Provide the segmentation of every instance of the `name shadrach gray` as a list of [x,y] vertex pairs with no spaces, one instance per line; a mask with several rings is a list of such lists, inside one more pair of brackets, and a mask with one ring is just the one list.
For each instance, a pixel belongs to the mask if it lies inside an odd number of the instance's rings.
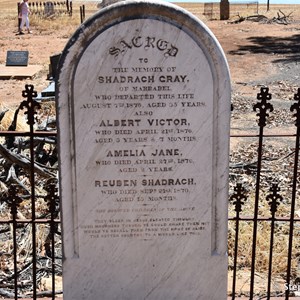
[[98,79],[98,83],[102,84],[106,84],[133,83],[153,83],[157,82],[162,83],[184,83],[188,82],[187,77],[187,75],[162,75],[155,77],[157,76],[151,75],[146,75],[142,76],[99,76]]

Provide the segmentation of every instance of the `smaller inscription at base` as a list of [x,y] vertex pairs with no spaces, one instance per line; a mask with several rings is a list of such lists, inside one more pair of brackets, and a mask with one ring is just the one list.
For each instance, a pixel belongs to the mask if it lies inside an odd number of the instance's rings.
[[28,64],[28,60],[29,52],[27,51],[7,51],[6,66],[27,66]]

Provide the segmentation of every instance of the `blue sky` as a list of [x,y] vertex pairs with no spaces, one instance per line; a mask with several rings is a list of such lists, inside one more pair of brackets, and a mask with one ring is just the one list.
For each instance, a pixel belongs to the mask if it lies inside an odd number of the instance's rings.
[[[300,6],[300,0],[270,0],[270,5],[273,4],[299,4]],[[171,2],[219,2],[219,0],[168,0]],[[254,0],[248,0],[250,1],[244,0],[228,0],[233,3],[236,2],[251,2]],[[262,4],[267,3],[267,0],[257,0]]]

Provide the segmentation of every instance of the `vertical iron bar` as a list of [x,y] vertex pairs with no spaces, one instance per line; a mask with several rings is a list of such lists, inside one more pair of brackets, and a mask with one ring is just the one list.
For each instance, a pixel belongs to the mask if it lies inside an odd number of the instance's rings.
[[254,214],[253,234],[252,249],[251,271],[250,292],[250,299],[252,300],[254,295],[254,284],[255,268],[256,252],[257,230],[257,226],[258,220],[257,222],[258,212],[259,195],[260,185],[260,179],[262,156],[263,134],[263,129],[264,128],[260,127],[259,137],[258,156],[257,168],[256,189],[255,195]]
[[56,213],[56,200],[58,200],[56,196],[56,190],[55,185],[53,182],[50,186],[50,192],[51,192],[50,196],[51,196],[50,200],[51,220],[51,224],[50,228],[51,232],[51,243],[52,267],[52,291],[53,289],[52,295],[52,299],[54,300],[55,298],[55,233],[56,225],[54,221]]
[[8,191],[9,198],[8,196],[8,201],[11,207],[11,211],[13,228],[13,250],[14,270],[14,296],[15,300],[18,299],[18,278],[17,257],[17,247],[18,249],[17,240],[17,216],[19,204],[23,201],[22,200],[21,198],[17,196],[17,188],[15,185],[11,184]]
[[[299,128],[297,129],[296,144],[295,154],[294,171],[293,185],[292,192],[291,215],[290,220],[290,229],[289,238],[288,259],[287,278],[287,282],[288,286],[290,285],[291,267],[292,254],[293,238],[294,227],[295,209],[296,198],[297,186],[297,172],[298,166],[299,146],[299,140],[300,132]],[[286,299],[289,299],[289,290],[287,290],[286,293]]]
[[34,117],[35,113],[35,107],[40,108],[40,106],[37,102],[32,99],[37,96],[37,92],[33,90],[35,89],[33,85],[25,85],[25,89],[22,93],[23,97],[27,98],[27,102],[25,99],[20,105],[20,109],[27,108],[26,115],[27,113],[27,123],[30,127],[30,172],[31,194],[31,199],[32,219],[31,223],[32,227],[32,256],[33,268],[32,272],[33,276],[33,299],[36,299],[37,295],[37,268],[36,263],[37,265],[36,248],[36,221],[35,198],[35,176],[34,167],[35,163],[34,158],[34,126],[33,128],[35,122]]
[[271,288],[272,269],[272,265],[273,251],[274,237],[275,219],[275,212],[272,212],[271,230],[270,243],[269,261],[268,279],[267,299],[268,300],[270,300]]
[[50,218],[50,233],[49,235],[51,239],[51,250],[52,270],[52,299],[55,299],[55,237],[56,227],[55,218],[57,215],[57,211],[56,207],[59,201],[59,198],[57,193],[57,189],[56,184],[58,183],[54,180],[49,180],[47,183],[47,189],[46,187],[47,193],[46,199],[50,213],[51,217]]
[[280,192],[280,187],[279,189],[278,184],[274,183],[270,189],[270,191],[273,194],[269,194],[266,199],[269,202],[271,214],[272,214],[271,219],[271,230],[270,243],[269,260],[268,281],[267,296],[267,300],[270,300],[271,290],[272,269],[273,251],[274,238],[275,224],[275,215],[277,211],[277,208],[280,203],[279,201],[282,201],[283,197],[276,192]]
[[[298,101],[298,104],[297,102],[292,105],[290,110],[292,111],[296,111],[294,115],[296,119],[295,125],[297,126],[296,136],[295,149],[294,165],[293,176],[292,197],[291,206],[290,227],[289,238],[288,255],[287,278],[287,285],[290,286],[291,268],[292,255],[293,239],[294,226],[295,210],[296,199],[297,185],[297,175],[298,171],[299,153],[299,149],[300,127],[300,89],[299,87],[298,92],[298,93],[294,95],[294,100]],[[289,289],[287,289],[285,295],[285,299],[288,300],[289,298]]]
[[237,264],[238,246],[239,228],[239,212],[237,212],[236,215],[236,219],[235,236],[235,240],[234,257],[234,262],[233,275],[232,292],[232,300],[236,299],[235,298],[236,286],[236,280],[237,268]]
[[238,183],[234,189],[236,193],[231,196],[230,199],[231,201],[234,200],[233,204],[235,205],[236,217],[235,238],[234,259],[233,275],[232,292],[232,300],[236,299],[235,298],[236,284],[237,264],[238,245],[239,229],[240,213],[242,210],[242,206],[247,198],[246,196],[241,193],[244,192],[244,189],[240,183]]
[[273,111],[273,106],[266,101],[271,99],[271,94],[268,93],[270,89],[266,88],[261,88],[261,93],[257,94],[257,99],[262,101],[253,106],[254,111],[259,110],[257,114],[259,118],[258,124],[260,128],[259,131],[258,159],[257,164],[256,190],[255,194],[254,215],[253,233],[252,250],[251,270],[250,289],[250,300],[252,300],[254,295],[254,284],[255,274],[256,252],[257,231],[259,200],[260,182],[261,172],[262,158],[263,138],[264,128],[266,124],[266,118],[268,115],[267,110]]
[[32,240],[33,262],[33,299],[36,299],[37,282],[37,268],[36,263],[37,265],[36,252],[36,226],[35,222],[36,218],[35,199],[35,185],[34,158],[34,143],[33,128],[33,124],[30,124],[30,167],[31,173],[30,177],[31,187],[31,195],[32,217]]
[[17,241],[17,223],[16,219],[17,215],[17,211],[16,203],[13,198],[12,206],[13,214],[12,212],[13,222],[13,245],[14,263],[14,287],[15,299],[18,299],[18,277],[17,258],[17,246],[18,248]]
[[52,299],[54,300],[55,298],[55,228],[54,217],[54,213],[52,209],[51,211],[51,244],[52,262]]
[[17,259],[17,247],[18,247],[17,243],[17,239],[16,234],[17,236],[16,228],[17,230],[16,218],[16,214],[13,214],[13,246],[14,264],[14,287],[15,299],[18,299],[18,276]]

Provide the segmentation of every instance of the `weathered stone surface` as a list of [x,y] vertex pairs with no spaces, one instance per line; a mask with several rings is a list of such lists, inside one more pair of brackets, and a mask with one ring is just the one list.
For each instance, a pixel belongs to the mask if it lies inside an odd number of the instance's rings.
[[126,1],[105,8],[86,22],[71,39],[62,55],[57,86],[61,173],[61,189],[63,220],[64,262],[64,299],[204,299],[219,300],[226,299],[227,267],[226,247],[227,243],[227,194],[230,97],[230,80],[226,61],[218,43],[211,33],[200,21],[181,9],[161,2]]

